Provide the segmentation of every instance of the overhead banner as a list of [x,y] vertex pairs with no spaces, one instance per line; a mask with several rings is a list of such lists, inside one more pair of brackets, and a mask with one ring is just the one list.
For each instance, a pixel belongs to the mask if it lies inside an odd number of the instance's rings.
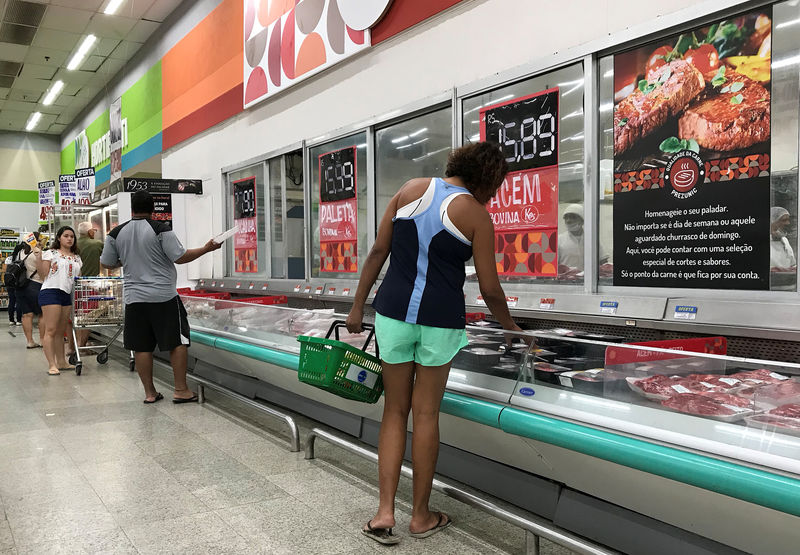
[[75,174],[63,174],[59,176],[59,203],[63,205],[77,204],[77,183]]
[[318,159],[319,167],[319,186],[320,194],[319,215],[320,237],[320,271],[354,273],[358,271],[357,239],[358,235],[358,215],[356,169],[357,146],[356,145],[320,155]]
[[95,191],[95,171],[93,167],[81,169],[76,169],[75,173],[76,181],[76,203],[87,205],[91,204],[93,200]]
[[172,229],[172,205],[171,194],[153,194],[154,206],[154,210],[152,216],[153,220],[164,222]]
[[258,239],[257,216],[256,187],[256,178],[253,176],[233,182],[234,220],[236,230],[234,238],[234,262],[235,272],[244,273],[256,273],[258,269]]
[[669,37],[614,57],[614,285],[632,286],[755,290],[769,288],[770,220],[771,7],[766,7]]
[[122,161],[123,135],[121,109],[121,98],[117,98],[111,105],[109,110],[110,124],[109,130],[110,136],[110,182],[116,181],[122,177]]
[[153,193],[194,194],[202,194],[203,190],[202,180],[196,179],[172,179],[150,178],[123,178],[123,192],[128,192],[147,191]]
[[55,181],[38,182],[39,217],[40,224],[47,222],[53,210],[55,203],[56,185]]
[[498,274],[510,276],[557,276],[558,270],[557,247],[558,209],[559,88],[555,88],[485,107],[480,110],[480,140],[498,143],[510,168],[497,194],[486,206],[494,222],[496,263]]

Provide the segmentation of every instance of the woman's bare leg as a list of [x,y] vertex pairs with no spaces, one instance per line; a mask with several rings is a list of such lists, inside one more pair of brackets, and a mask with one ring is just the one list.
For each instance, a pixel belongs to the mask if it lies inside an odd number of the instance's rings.
[[382,363],[382,369],[384,388],[384,411],[380,429],[378,451],[379,461],[378,466],[380,495],[378,511],[369,524],[374,528],[390,528],[395,526],[395,500],[406,443],[408,417],[411,407],[411,397],[414,380],[415,362],[410,362],[399,364]]
[[42,308],[42,315],[39,319],[44,321],[44,333],[41,338],[44,351],[49,367],[48,372],[52,374],[59,374],[57,352],[59,348],[63,359],[63,342],[57,334],[60,326],[59,321],[61,319],[62,307],[59,305],[44,305]]
[[[68,350],[68,343],[64,342],[64,337],[68,329],[71,331],[69,320],[71,310],[71,306],[62,306],[59,321],[60,328],[56,331],[57,344],[55,348],[56,361],[59,368],[71,368],[71,365],[68,364],[65,352]],[[69,339],[69,345],[72,342],[71,333]]]
[[439,518],[438,514],[431,513],[429,503],[433,479],[439,451],[439,412],[450,368],[450,363],[442,366],[434,367],[416,365],[412,399],[413,428],[412,441],[413,485],[413,499],[412,516],[409,528],[412,533],[424,532],[436,526]]

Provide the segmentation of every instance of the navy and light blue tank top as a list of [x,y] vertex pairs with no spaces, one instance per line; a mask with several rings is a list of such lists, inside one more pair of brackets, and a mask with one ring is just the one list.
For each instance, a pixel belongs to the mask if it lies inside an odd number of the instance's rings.
[[423,196],[398,210],[394,218],[390,262],[389,267],[372,305],[377,312],[384,316],[409,323],[444,328],[464,329],[465,325],[465,305],[463,289],[465,278],[465,264],[472,256],[472,244],[451,222],[447,212],[450,202],[459,195],[470,194],[467,189],[453,185],[434,177]]

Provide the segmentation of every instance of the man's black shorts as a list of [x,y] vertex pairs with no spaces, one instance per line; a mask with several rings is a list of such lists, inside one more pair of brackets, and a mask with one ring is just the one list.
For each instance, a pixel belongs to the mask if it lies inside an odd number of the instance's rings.
[[161,351],[170,351],[179,346],[190,344],[189,327],[186,310],[179,297],[175,297],[165,302],[155,303],[133,303],[125,305],[124,340],[125,349],[137,352],[154,352],[156,344]]

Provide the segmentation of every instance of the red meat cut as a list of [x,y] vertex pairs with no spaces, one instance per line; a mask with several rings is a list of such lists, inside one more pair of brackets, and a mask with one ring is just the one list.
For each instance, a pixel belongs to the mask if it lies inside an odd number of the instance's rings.
[[689,393],[677,394],[665,400],[660,403],[665,407],[682,412],[695,415],[708,416],[727,416],[736,414],[736,411],[704,395]]
[[800,404],[793,403],[791,404],[786,404],[776,408],[769,411],[768,414],[776,416],[795,418],[800,419]]
[[750,406],[751,401],[747,399],[734,395],[726,393],[712,392],[709,392],[700,394],[722,404],[746,408]]

